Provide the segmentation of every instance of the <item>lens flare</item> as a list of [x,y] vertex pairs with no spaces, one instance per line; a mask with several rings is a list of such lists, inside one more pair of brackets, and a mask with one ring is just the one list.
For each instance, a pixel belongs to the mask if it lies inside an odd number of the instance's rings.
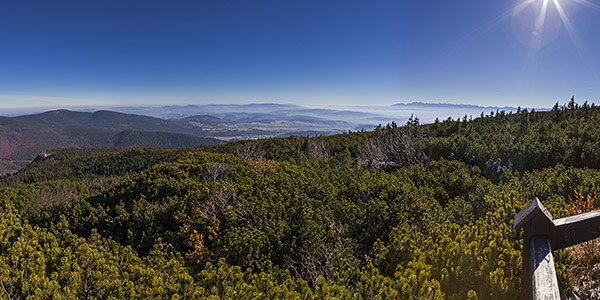
[[561,26],[560,18],[556,9],[551,9],[550,6],[556,7],[555,0],[528,0],[519,3],[514,7],[512,17],[512,24],[515,35],[521,43],[531,47],[539,49],[545,46],[557,38],[559,34]]
[[560,32],[563,27],[569,37],[576,52],[580,59],[587,67],[596,80],[600,79],[596,71],[592,69],[581,41],[567,13],[567,8],[571,8],[576,5],[596,10],[600,10],[600,6],[587,0],[521,0],[513,7],[512,14],[512,22],[513,30],[519,42],[530,47],[533,50],[532,55],[535,62],[540,49],[552,42],[558,37]]
[[[593,64],[590,64],[586,54],[584,52],[583,44],[580,39],[577,33],[565,11],[558,0],[552,0],[567,32],[578,55],[582,62],[588,67],[590,71],[597,80],[599,79],[597,72],[593,69],[589,67]],[[593,8],[600,9],[600,6],[585,0],[573,0],[576,2],[585,6]]]
[[518,40],[524,44],[536,48],[542,48],[557,38],[561,27],[564,27],[575,47],[581,49],[581,44],[578,39],[574,28],[561,1],[567,4],[576,4],[596,10],[600,10],[600,5],[593,3],[588,0],[569,0],[569,3],[564,0],[521,0],[513,7],[512,20],[513,29]]

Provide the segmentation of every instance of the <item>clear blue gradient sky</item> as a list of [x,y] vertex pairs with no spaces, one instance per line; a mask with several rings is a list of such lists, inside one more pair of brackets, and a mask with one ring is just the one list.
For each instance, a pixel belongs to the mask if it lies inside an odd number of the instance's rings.
[[411,101],[547,107],[558,101],[565,102],[574,94],[579,101],[600,102],[600,34],[600,1],[568,0],[476,0],[444,1],[440,0],[398,1],[373,0],[365,1],[290,0],[134,1],[122,0],[84,1],[33,1],[5,1],[0,4],[0,103],[5,109],[19,107],[55,107],[272,102],[311,105],[385,105]]

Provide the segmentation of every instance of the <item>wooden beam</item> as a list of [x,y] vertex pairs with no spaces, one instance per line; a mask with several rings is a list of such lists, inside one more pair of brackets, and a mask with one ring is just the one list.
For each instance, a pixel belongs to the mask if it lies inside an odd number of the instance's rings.
[[532,262],[530,271],[532,275],[531,279],[532,293],[532,299],[547,300],[560,300],[560,292],[556,274],[554,264],[550,242],[547,236],[531,236],[531,256]]
[[590,212],[565,218],[554,220],[555,227],[554,230],[553,249],[561,249],[600,237],[600,210]]

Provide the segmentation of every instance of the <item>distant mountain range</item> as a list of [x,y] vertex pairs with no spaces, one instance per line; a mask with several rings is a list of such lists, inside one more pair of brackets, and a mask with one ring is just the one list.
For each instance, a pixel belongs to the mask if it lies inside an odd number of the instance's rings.
[[515,107],[488,107],[469,105],[413,102],[396,104],[391,106],[352,106],[324,108],[313,108],[296,105],[267,103],[239,105],[235,104],[219,105],[221,104],[150,107],[115,107],[108,110],[90,111],[53,110],[41,113],[10,117],[0,117],[0,174],[16,170],[36,157],[40,152],[55,148],[75,147],[82,148],[131,147],[186,147],[217,144],[234,140],[264,138],[297,135],[329,135],[341,133],[346,131],[371,130],[379,124],[386,124],[393,121],[402,125],[412,115],[420,118],[423,123],[432,122],[437,116],[441,119],[468,116],[477,117],[484,111],[486,115],[491,111],[516,111]]
[[439,109],[441,108],[462,109],[466,109],[487,110],[491,109],[496,110],[496,109],[503,110],[507,111],[515,109],[515,107],[503,106],[505,107],[489,106],[482,106],[470,104],[463,104],[441,103],[434,103],[414,102],[409,103],[399,103],[391,105],[397,107],[404,107],[411,108],[420,107],[435,108]]
[[295,135],[328,135],[340,133],[351,130],[355,131],[363,129],[370,130],[377,124],[375,120],[379,119],[380,115],[354,111],[350,111],[331,109],[322,109],[308,108],[296,105],[268,103],[264,104],[246,104],[242,105],[230,104],[189,105],[181,106],[143,107],[114,107],[109,110],[132,114],[140,114],[184,123],[198,128],[203,132],[191,134],[215,138],[228,141],[233,140],[276,137]]
[[[202,118],[214,117],[237,123],[263,123],[281,121],[285,122],[306,121],[303,129],[298,131],[318,131],[328,128],[324,134],[353,130],[370,130],[379,124],[386,124],[393,121],[400,124],[404,123],[413,115],[425,123],[433,122],[436,118],[445,119],[449,117],[456,118],[467,116],[478,117],[481,113],[488,114],[492,111],[517,111],[516,107],[481,106],[466,104],[434,103],[412,102],[410,103],[400,103],[389,106],[342,106],[320,107],[307,107],[298,105],[269,103],[239,104],[218,104],[178,106],[174,105],[157,107],[146,106],[138,107],[114,107],[109,109],[115,111],[152,116],[165,119],[175,119],[179,120],[192,117]],[[254,124],[245,124],[252,128]],[[301,124],[294,124],[299,128]],[[535,110],[547,110],[543,108]]]
[[91,112],[84,112],[65,110],[54,110],[41,113],[11,117],[0,117],[0,174],[16,171],[29,162],[42,152],[55,148],[165,147],[187,147],[219,144],[232,140],[260,138],[295,135],[328,135],[355,129],[354,125],[346,122],[326,119],[305,115],[273,113],[273,109],[283,109],[291,111],[299,107],[282,105],[249,105],[241,108],[249,112],[234,111],[234,106],[214,105],[210,113],[217,111],[216,115],[204,114],[188,115],[194,109],[178,107],[164,107],[157,110],[172,116],[179,115],[173,111],[183,110],[189,112],[187,117],[166,119],[146,115],[103,110]]

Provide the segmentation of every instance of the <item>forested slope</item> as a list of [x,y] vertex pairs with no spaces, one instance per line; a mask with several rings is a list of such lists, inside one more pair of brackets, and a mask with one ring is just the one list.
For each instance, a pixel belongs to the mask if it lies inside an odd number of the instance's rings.
[[186,126],[180,124],[181,122],[169,121],[143,116],[123,114],[105,111],[100,111],[93,113],[74,112],[63,110],[58,110],[36,115],[31,115],[16,117],[0,117],[0,175],[13,173],[26,165],[39,154],[53,148],[109,148],[154,147],[188,147],[200,145],[214,145],[223,143],[215,139],[186,134],[193,133],[194,127],[190,125]]
[[[54,150],[48,158],[40,158],[21,171],[0,181],[0,293],[3,298],[134,298],[173,299],[190,298],[267,299],[290,298],[315,299],[516,299],[520,289],[522,233],[513,231],[513,217],[532,197],[538,197],[556,218],[567,214],[575,196],[596,198],[600,191],[599,151],[596,146],[600,132],[600,108],[572,103],[549,112],[496,113],[471,120],[449,120],[421,126],[416,118],[404,126],[391,124],[372,131],[313,138],[296,137],[251,141],[176,150],[146,149]],[[564,294],[571,284],[565,271],[577,262],[567,251],[555,252],[559,279]],[[500,157],[504,163],[501,173],[484,173],[483,162]],[[505,164],[511,158],[513,171]],[[455,160],[446,159],[453,152]]]

